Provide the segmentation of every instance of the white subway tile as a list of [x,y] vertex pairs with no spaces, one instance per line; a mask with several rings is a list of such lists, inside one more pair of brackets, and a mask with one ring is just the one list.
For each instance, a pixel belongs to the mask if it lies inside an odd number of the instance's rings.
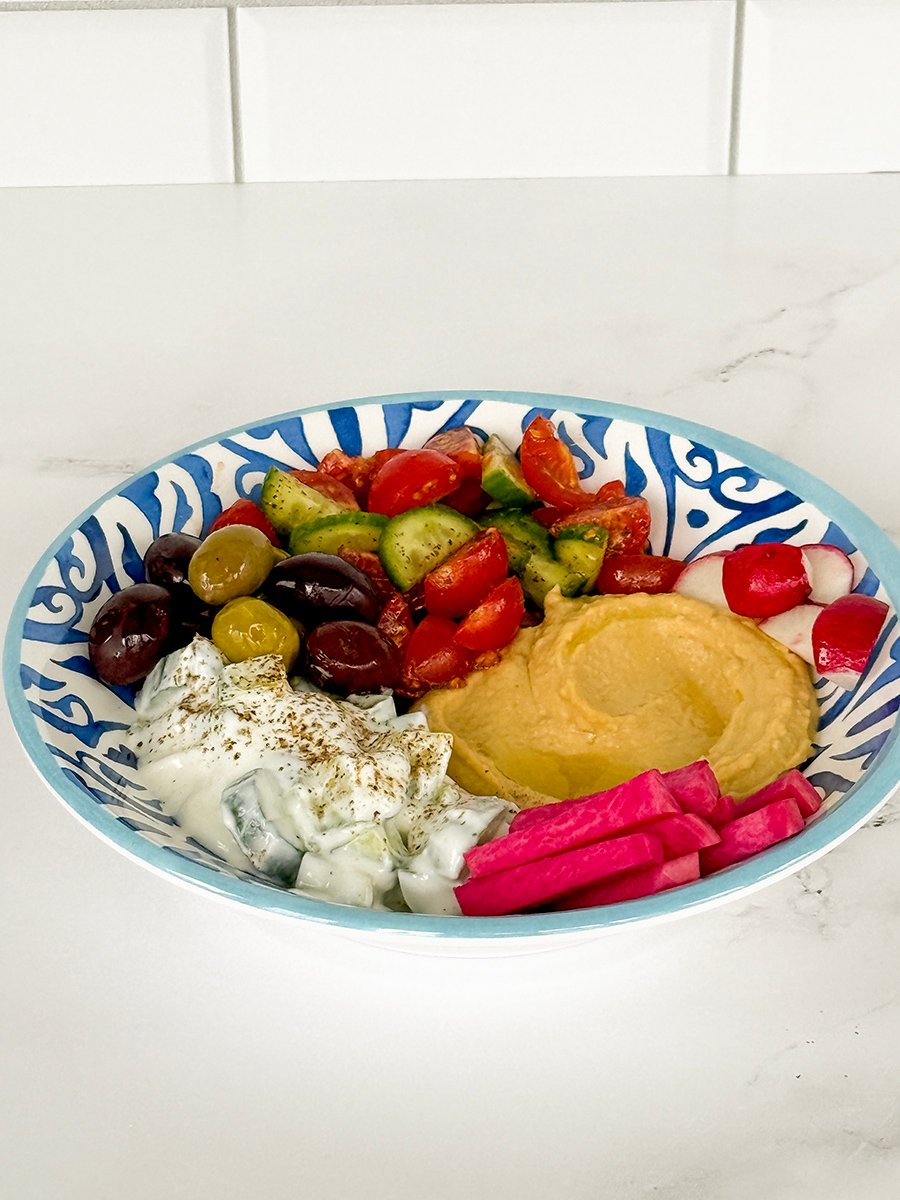
[[828,173],[900,170],[900,5],[893,0],[749,0],[746,11],[738,168],[743,173]]
[[139,11],[0,11],[0,186],[220,182],[233,178],[226,15],[224,10],[147,10]]
[[641,3],[400,5],[365,7],[238,9],[245,171],[249,181],[686,174],[722,173],[727,169],[733,4],[719,0],[651,0]]

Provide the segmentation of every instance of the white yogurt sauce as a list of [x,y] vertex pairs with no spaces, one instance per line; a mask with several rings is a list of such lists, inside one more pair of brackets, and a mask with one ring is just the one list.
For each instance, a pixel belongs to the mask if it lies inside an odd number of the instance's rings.
[[139,778],[190,836],[235,866],[254,871],[306,895],[346,904],[429,913],[459,913],[452,887],[459,881],[467,849],[506,830],[514,810],[497,797],[471,796],[447,777],[452,735],[430,732],[421,712],[398,716],[391,696],[336,700],[297,680],[292,688],[279,656],[266,656],[230,665],[212,643],[198,636],[191,645],[165,658],[147,678],[137,698],[136,719],[127,738],[139,762]]

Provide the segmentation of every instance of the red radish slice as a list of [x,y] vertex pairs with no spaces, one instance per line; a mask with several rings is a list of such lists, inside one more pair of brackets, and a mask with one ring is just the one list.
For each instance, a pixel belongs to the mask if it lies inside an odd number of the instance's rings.
[[773,802],[745,816],[740,816],[720,829],[721,843],[700,851],[701,872],[706,875],[741,861],[798,833],[804,826],[804,819],[795,800],[786,799]]
[[699,854],[695,852],[660,864],[635,870],[618,878],[585,887],[564,896],[553,905],[556,910],[569,910],[625,901],[660,892],[698,879],[700,875]]
[[799,547],[783,543],[761,543],[741,547],[728,553],[723,562],[722,587],[729,607],[738,614],[753,618],[766,618],[783,612],[805,601],[810,592],[810,582],[805,571],[802,552]]
[[647,832],[660,839],[666,859],[674,859],[700,850],[716,844],[720,841],[719,833],[703,818],[690,814],[684,814],[655,821],[643,827],[642,831]]
[[817,603],[804,603],[762,621],[759,626],[760,630],[782,644],[810,664],[814,666],[814,656],[812,642],[812,628],[822,609]]
[[823,608],[813,626],[812,641],[815,668],[825,678],[848,690],[855,687],[868,662],[888,613],[888,606],[875,598],[854,593],[840,598]]
[[785,773],[772,782],[743,800],[736,802],[737,815],[743,816],[778,800],[789,799],[795,800],[803,818],[809,818],[819,810],[822,802],[819,793],[799,770],[794,769]]
[[828,604],[852,591],[854,580],[854,570],[852,562],[845,552],[838,547],[828,544],[812,544],[801,547],[805,569],[811,585],[809,599],[813,604],[823,605]]
[[664,859],[660,841],[649,834],[640,833],[597,843],[481,877],[471,878],[454,889],[462,914],[471,916],[504,915],[544,904],[576,889]]
[[692,813],[712,823],[719,808],[720,790],[714,773],[707,760],[699,760],[683,767],[663,773],[663,780],[669,788],[676,802],[687,813]]
[[726,556],[726,552],[715,552],[708,555],[695,559],[686,565],[673,585],[673,589],[675,593],[703,601],[718,607],[728,608],[728,604],[722,584],[723,574],[723,564]]
[[551,815],[525,826],[515,826],[515,817],[508,834],[473,848],[464,856],[471,875],[481,876],[540,859],[608,838],[612,835],[662,817],[680,815],[680,810],[658,771],[649,771],[606,792],[596,794],[559,810],[559,806],[548,806]]

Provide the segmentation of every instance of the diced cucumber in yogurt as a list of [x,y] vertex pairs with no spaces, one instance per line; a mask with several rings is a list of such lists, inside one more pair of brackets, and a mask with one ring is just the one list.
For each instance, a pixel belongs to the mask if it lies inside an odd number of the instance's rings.
[[279,882],[289,886],[295,881],[301,862],[301,853],[280,836],[277,830],[266,818],[263,811],[265,792],[278,791],[277,785],[265,769],[259,767],[223,789],[221,805],[223,821],[255,868]]

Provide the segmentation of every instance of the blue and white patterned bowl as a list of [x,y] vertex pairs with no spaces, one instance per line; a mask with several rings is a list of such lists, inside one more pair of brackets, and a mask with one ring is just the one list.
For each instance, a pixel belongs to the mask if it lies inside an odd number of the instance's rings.
[[[375,941],[475,946],[485,952],[499,940],[542,945],[628,923],[665,919],[743,895],[803,867],[847,837],[872,815],[897,786],[900,768],[896,715],[900,700],[900,551],[867,517],[823,483],[758,448],[700,426],[653,413],[576,398],[516,393],[439,392],[375,398],[277,417],[193,446],[133,477],[82,515],[52,544],[31,573],[14,609],[5,645],[5,686],[16,730],[39,773],[69,808],[97,834],[137,860],[167,875],[261,910],[316,922]],[[815,755],[804,770],[827,795],[822,811],[799,836],[722,873],[657,896],[591,910],[480,919],[382,913],[319,902],[286,892],[229,866],[186,836],[138,781],[122,736],[132,717],[133,688],[108,689],[91,677],[86,638],[94,615],[112,592],[142,578],[142,552],[159,533],[176,530],[198,533],[239,496],[255,496],[271,462],[287,467],[311,466],[337,445],[350,454],[369,453],[385,446],[418,446],[440,429],[465,422],[517,445],[523,428],[537,412],[552,417],[572,449],[588,487],[610,478],[624,478],[629,493],[646,495],[652,511],[652,551],[684,558],[750,541],[832,542],[846,549],[856,565],[857,590],[887,600],[893,608],[868,670],[853,693],[820,683],[821,720]]]

